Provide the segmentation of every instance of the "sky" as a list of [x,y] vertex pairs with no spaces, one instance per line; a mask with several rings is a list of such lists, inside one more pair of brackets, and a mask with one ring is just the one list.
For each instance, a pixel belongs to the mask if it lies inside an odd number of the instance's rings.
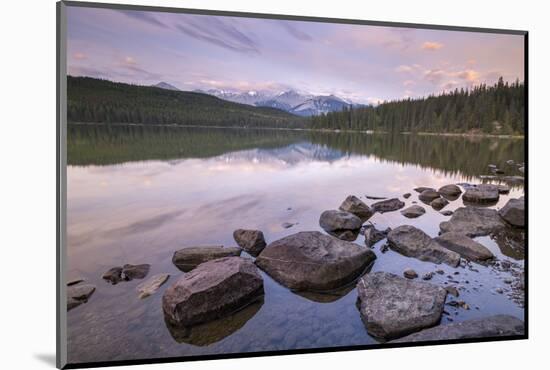
[[75,76],[87,76],[143,85],[151,85],[163,81],[171,84],[182,90],[209,89],[213,88],[240,91],[260,91],[275,93],[290,89],[320,95],[332,94],[360,103],[376,104],[382,101],[420,97],[484,83],[493,84],[501,76],[507,81],[524,80],[524,36],[497,34],[311,22],[138,11],[69,7],[67,23],[67,56],[68,74]]

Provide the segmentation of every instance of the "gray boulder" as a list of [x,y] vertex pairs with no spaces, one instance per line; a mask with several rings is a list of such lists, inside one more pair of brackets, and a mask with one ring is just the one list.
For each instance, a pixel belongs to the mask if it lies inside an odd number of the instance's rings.
[[507,222],[511,225],[515,227],[523,228],[525,225],[525,210],[524,197],[517,199],[510,199],[503,208],[498,211],[498,214]]
[[358,198],[356,196],[350,195],[344,201],[340,206],[339,209],[342,211],[351,213],[360,218],[363,222],[367,220],[372,216],[374,212],[370,208],[370,207],[363,202]]
[[251,255],[255,257],[265,248],[266,244],[263,233],[262,231],[258,230],[236,229],[233,234],[234,239],[239,246],[244,250]]
[[438,193],[445,196],[455,196],[459,195],[463,192],[462,191],[457,185],[453,184],[448,184],[438,189]]
[[430,206],[434,209],[438,211],[442,209],[447,205],[449,204],[449,201],[447,199],[443,198],[435,198],[430,204]]
[[357,278],[376,259],[376,255],[371,250],[350,242],[343,241],[316,231],[311,232],[301,232],[287,236],[268,245],[255,261],[256,265],[281,284],[293,290],[310,290],[319,291],[337,289]]
[[445,325],[441,325],[418,332],[391,342],[394,343],[403,343],[427,341],[456,340],[462,339],[481,338],[507,336],[516,336],[524,334],[524,322],[515,317],[507,315],[496,315],[487,317],[469,320]]
[[417,205],[413,205],[401,211],[402,215],[408,218],[416,218],[422,216],[427,211],[421,206]]
[[461,207],[454,212],[450,220],[440,223],[440,227],[441,233],[454,232],[466,235],[472,237],[489,235],[502,230],[506,226],[498,214],[496,210],[487,208],[469,207]]
[[365,274],[358,282],[357,286],[358,292],[358,306],[363,321],[369,334],[375,337],[387,340],[397,338],[438,324],[442,314],[447,293],[445,289],[429,283],[409,280],[390,273],[382,272]]
[[234,256],[240,256],[241,252],[241,249],[236,247],[224,248],[221,246],[198,246],[196,247],[190,247],[184,248],[175,252],[172,259],[173,264],[182,271],[186,272],[190,271],[202,263],[212,260],[225,257]]
[[485,261],[494,258],[493,253],[483,245],[463,234],[452,232],[448,232],[434,239],[441,246],[459,254],[466,259],[476,261]]
[[358,217],[351,213],[337,210],[327,210],[322,213],[319,220],[320,226],[328,233],[343,240],[349,240],[347,241],[355,240],[362,225],[362,220]]
[[435,199],[439,198],[441,196],[440,195],[437,191],[429,189],[428,189],[419,194],[419,198],[421,201],[429,204],[430,203]]
[[377,202],[371,205],[371,208],[375,211],[380,213],[384,213],[398,210],[404,207],[405,203],[401,201],[397,198],[393,198],[391,199],[385,200]]
[[448,249],[442,247],[421,230],[409,225],[402,225],[389,232],[388,237],[389,247],[393,250],[407,257],[413,257],[423,261],[438,263],[444,263],[454,267],[458,265],[460,261],[460,255]]
[[481,184],[474,187],[471,187],[466,190],[462,197],[464,202],[475,203],[481,203],[479,204],[488,203],[496,203],[499,199],[499,190],[496,185],[488,184]]
[[153,294],[169,279],[170,275],[168,274],[158,274],[153,276],[146,281],[140,284],[136,288],[139,294],[139,298],[143,299]]
[[263,294],[263,281],[256,267],[251,260],[240,257],[226,257],[219,259],[211,260],[200,265],[189,273],[184,274],[164,292],[162,303],[165,319],[169,322],[184,326],[192,326],[221,318],[243,307],[257,299]]

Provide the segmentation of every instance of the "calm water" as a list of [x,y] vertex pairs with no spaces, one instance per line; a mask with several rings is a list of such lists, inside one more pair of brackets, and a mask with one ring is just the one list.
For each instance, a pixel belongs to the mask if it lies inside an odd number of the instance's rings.
[[[268,242],[299,231],[320,230],[318,219],[321,211],[337,208],[347,195],[353,194],[372,204],[364,195],[402,198],[402,194],[412,192],[412,197],[405,201],[407,207],[418,200],[413,188],[419,186],[438,187],[449,183],[480,182],[478,176],[487,174],[487,164],[493,163],[515,175],[521,175],[514,166],[505,165],[506,160],[523,161],[523,140],[461,138],[405,135],[401,136],[228,129],[69,126],[68,155],[68,278],[82,277],[98,287],[89,302],[68,312],[68,346],[70,363],[99,361],[371,344],[377,342],[367,334],[355,304],[357,296],[355,288],[330,296],[292,293],[264,274],[265,296],[263,300],[228,318],[196,329],[189,336],[167,327],[164,321],[161,305],[162,292],[182,273],[171,263],[173,252],[186,246],[218,244],[235,246],[231,233],[238,228],[262,229]],[[523,308],[508,297],[507,274],[477,265],[479,272],[422,262],[391,252],[380,253],[385,240],[373,246],[378,258],[372,269],[400,273],[409,266],[421,274],[441,268],[447,273],[433,277],[432,283],[444,285],[451,273],[463,288],[460,298],[471,306],[470,310],[446,308],[454,321],[503,313],[523,318]],[[125,264],[150,263],[149,277],[157,273],[171,273],[172,277],[156,294],[143,300],[138,298],[136,288],[141,279],[112,286],[100,277],[108,268]],[[437,236],[439,222],[449,219],[426,206],[427,213],[417,219],[407,219],[398,212],[377,214],[370,219],[379,229],[407,224],[419,227],[432,236]],[[488,237],[477,238],[500,258],[523,265],[523,249],[503,240],[500,245]],[[514,187],[509,196],[502,196],[495,208],[503,207],[508,198],[523,195],[523,187]],[[452,210],[464,205],[460,199],[444,208]],[[288,230],[281,226],[283,222],[298,223]],[[360,235],[355,242],[364,246],[364,238]],[[505,290],[504,294],[495,293],[498,287]],[[442,324],[450,322],[444,316]]]

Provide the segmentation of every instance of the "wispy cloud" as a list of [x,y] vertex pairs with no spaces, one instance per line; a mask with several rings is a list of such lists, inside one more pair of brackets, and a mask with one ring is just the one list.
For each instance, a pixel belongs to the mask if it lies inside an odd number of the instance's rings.
[[441,49],[444,45],[442,43],[436,42],[429,42],[429,41],[423,43],[421,48],[424,50],[434,51],[437,50]]
[[297,39],[301,41],[311,41],[313,40],[311,36],[305,32],[302,31],[291,22],[289,21],[280,21],[281,26],[286,29],[288,33]]
[[129,17],[146,23],[152,25],[163,28],[170,28],[170,26],[156,18],[155,16],[147,12],[142,11],[128,10],[115,10]]

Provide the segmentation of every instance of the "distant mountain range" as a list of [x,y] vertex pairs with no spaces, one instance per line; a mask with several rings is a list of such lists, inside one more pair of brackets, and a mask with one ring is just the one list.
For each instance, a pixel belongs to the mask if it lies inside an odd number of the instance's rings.
[[[215,89],[203,90],[198,89],[193,91],[214,96],[224,100],[253,106],[274,108],[279,109],[301,116],[312,116],[337,111],[341,111],[345,108],[363,106],[333,95],[324,96],[298,92],[298,91],[291,89],[276,94],[251,90],[246,92],[242,92],[234,90]],[[170,90],[180,90],[175,87],[165,82],[161,82],[153,86]]]

